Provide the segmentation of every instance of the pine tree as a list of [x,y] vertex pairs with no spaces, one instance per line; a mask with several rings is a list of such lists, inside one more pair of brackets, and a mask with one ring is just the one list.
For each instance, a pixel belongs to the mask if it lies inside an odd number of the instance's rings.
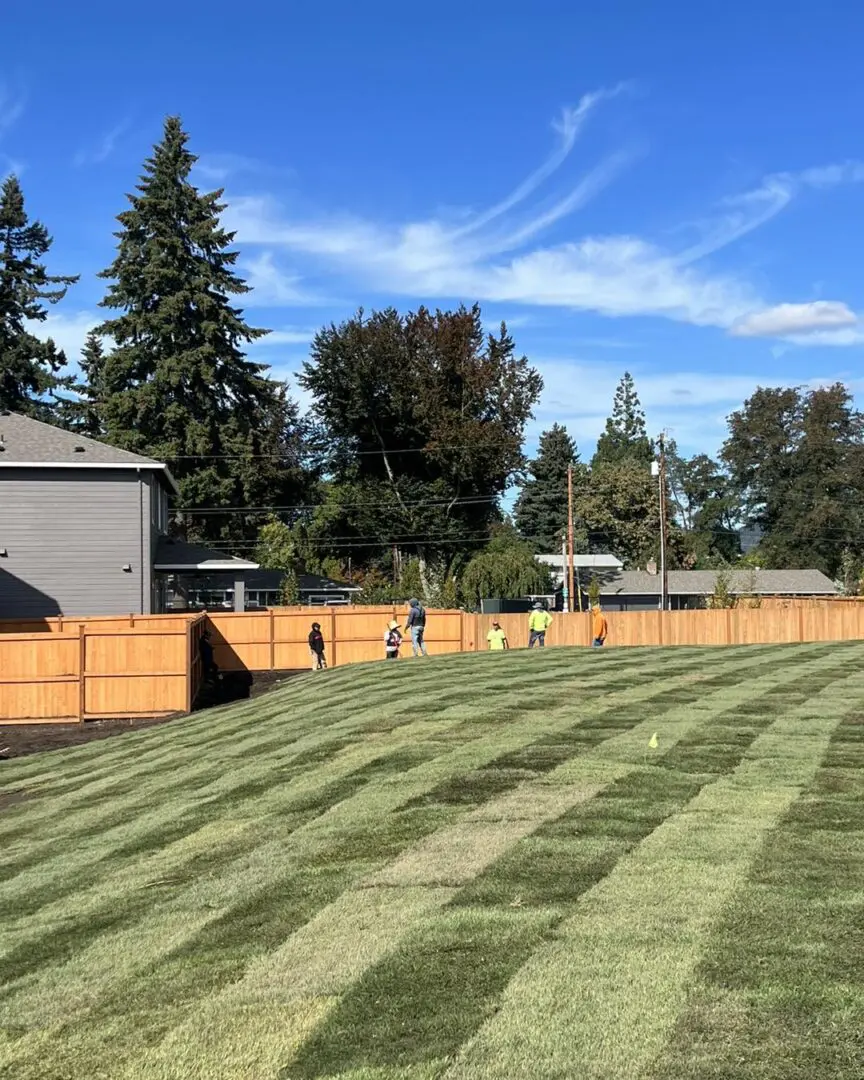
[[632,376],[626,371],[616,390],[612,414],[607,420],[605,430],[599,438],[592,466],[615,464],[632,460],[649,465],[654,455],[654,448],[646,433],[645,418]]
[[201,194],[187,179],[196,159],[186,146],[188,138],[178,117],[166,119],[163,138],[145,164],[137,192],[128,196],[130,207],[119,215],[118,250],[113,264],[99,276],[112,282],[101,305],[118,313],[98,327],[98,335],[112,339],[116,347],[90,369],[91,385],[102,399],[98,410],[106,439],[116,445],[166,461],[181,487],[181,509],[222,508],[227,512],[183,515],[184,530],[190,539],[249,543],[255,535],[260,515],[229,511],[295,502],[301,482],[296,407],[288,399],[283,385],[266,379],[266,366],[249,361],[242,349],[268,332],[251,327],[229,298],[244,295],[249,289],[233,270],[239,253],[228,249],[235,235],[221,228],[221,191]]
[[95,330],[91,330],[88,334],[81,352],[79,365],[84,380],[74,386],[75,396],[64,400],[61,405],[60,415],[64,426],[89,437],[98,439],[103,436],[104,430],[101,418],[101,405],[103,390],[101,379],[104,365],[104,353],[101,338]]
[[41,259],[50,249],[52,240],[41,221],[29,221],[19,180],[13,175],[5,180],[0,191],[0,409],[20,412],[48,422],[55,419],[57,404],[56,390],[72,386],[72,376],[61,374],[67,359],[51,339],[41,341],[25,328],[25,321],[44,322],[48,316],[45,302],[53,305],[64,297],[68,286],[77,282],[77,276],[49,275]]
[[[514,508],[515,524],[521,535],[535,546],[539,553],[557,553],[561,548],[562,537],[567,530],[568,518],[568,467],[573,466],[574,476],[574,495],[578,495],[586,483],[587,469],[579,460],[579,455],[574,440],[569,436],[565,427],[555,423],[551,429],[541,434],[537,456],[528,465],[529,478],[524,482]],[[583,549],[588,537],[579,523],[575,540],[576,549]]]

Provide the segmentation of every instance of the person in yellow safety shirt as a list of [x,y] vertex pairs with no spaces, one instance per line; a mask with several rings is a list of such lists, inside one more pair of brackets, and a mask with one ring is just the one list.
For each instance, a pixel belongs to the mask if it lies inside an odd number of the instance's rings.
[[533,648],[535,644],[541,648],[545,647],[545,634],[552,622],[552,616],[545,609],[541,603],[537,601],[534,605],[529,618],[529,648]]
[[490,651],[500,651],[509,649],[509,644],[505,632],[500,626],[497,620],[492,622],[492,626],[487,635],[488,646]]
[[608,632],[608,623],[598,603],[592,609],[592,643],[593,647],[598,648],[604,645]]

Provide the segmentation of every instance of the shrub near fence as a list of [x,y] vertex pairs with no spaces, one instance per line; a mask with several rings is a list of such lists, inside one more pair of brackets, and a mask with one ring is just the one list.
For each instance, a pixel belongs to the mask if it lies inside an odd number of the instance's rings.
[[[385,625],[393,617],[402,624],[406,613],[404,607],[286,608],[242,614],[224,613],[40,621],[36,632],[0,634],[0,723],[77,721],[106,717],[166,715],[191,709],[202,680],[198,640],[206,627],[211,627],[216,663],[224,670],[287,670],[307,668],[309,661],[307,637],[312,621],[321,623],[330,667],[383,659]],[[726,645],[864,639],[864,604],[827,602],[817,605],[752,609],[607,613],[610,646]],[[486,650],[486,637],[493,617],[453,611],[429,611],[426,638],[431,654]],[[555,616],[547,637],[547,646],[590,646],[591,622],[587,612]],[[528,644],[528,617],[524,614],[497,615],[513,649]],[[402,655],[411,656],[407,640]]]

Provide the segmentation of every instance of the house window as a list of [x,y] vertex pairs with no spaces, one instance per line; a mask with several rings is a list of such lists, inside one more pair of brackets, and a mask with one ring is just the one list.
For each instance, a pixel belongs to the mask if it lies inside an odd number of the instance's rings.
[[166,534],[168,517],[168,494],[155,477],[151,489],[151,523],[159,534]]

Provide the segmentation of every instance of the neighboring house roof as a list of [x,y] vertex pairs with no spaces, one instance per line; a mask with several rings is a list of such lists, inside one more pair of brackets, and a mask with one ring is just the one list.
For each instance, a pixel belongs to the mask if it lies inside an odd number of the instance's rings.
[[154,459],[123,450],[84,436],[56,427],[17,413],[0,412],[0,467],[105,468],[128,468],[147,469],[161,472],[172,489],[177,490],[176,484],[165,464]]
[[[824,574],[815,569],[731,571],[729,588],[732,593],[746,595],[836,595],[837,588]],[[600,595],[659,595],[661,590],[660,574],[652,574],[645,571],[623,571],[600,585]],[[668,571],[668,590],[670,595],[695,595],[706,596],[714,593],[717,571]]]
[[254,571],[259,569],[258,563],[209,549],[201,545],[188,543],[181,539],[166,537],[159,537],[154,564],[154,570],[161,571],[188,572],[192,571],[211,572],[236,571]]
[[[590,569],[619,569],[623,568],[623,562],[617,557],[611,554],[579,554],[573,556],[574,567]],[[561,571],[567,564],[567,560],[563,554],[542,554],[535,557],[537,561]]]
[[[349,593],[359,593],[362,589],[323,576],[311,574],[300,574],[297,578],[298,592],[303,593],[327,593],[332,592]],[[284,571],[261,569],[256,572],[248,575],[246,580],[247,588],[251,590],[272,591],[280,590],[284,579]]]

